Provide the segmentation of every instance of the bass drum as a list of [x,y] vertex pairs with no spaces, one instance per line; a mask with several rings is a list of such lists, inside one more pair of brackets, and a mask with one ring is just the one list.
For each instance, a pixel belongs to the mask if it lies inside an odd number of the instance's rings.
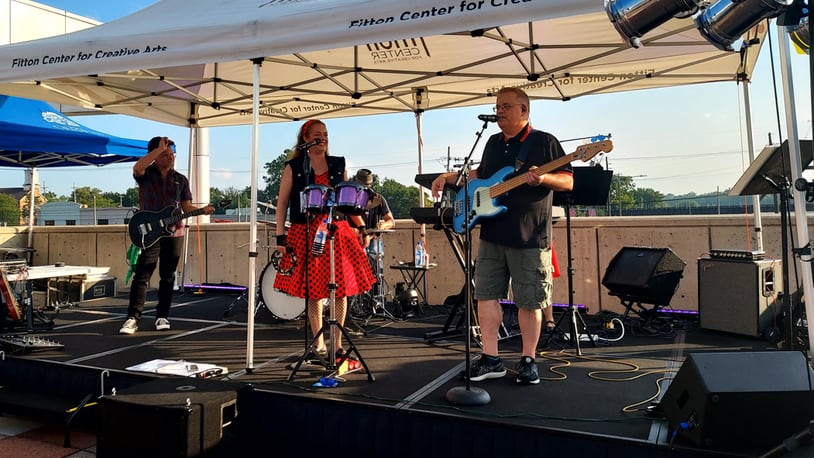
[[276,269],[269,263],[263,270],[260,277],[261,300],[269,311],[277,318],[283,320],[291,320],[296,319],[303,315],[305,308],[304,303],[304,299],[291,296],[275,289],[274,284],[277,273]]

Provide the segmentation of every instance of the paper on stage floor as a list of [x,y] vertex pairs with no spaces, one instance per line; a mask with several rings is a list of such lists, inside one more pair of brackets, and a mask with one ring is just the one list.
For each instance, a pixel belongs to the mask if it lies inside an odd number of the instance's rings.
[[154,373],[158,374],[208,378],[214,376],[227,374],[228,371],[226,367],[203,363],[198,363],[181,360],[175,360],[156,359],[125,368],[126,370],[133,371]]

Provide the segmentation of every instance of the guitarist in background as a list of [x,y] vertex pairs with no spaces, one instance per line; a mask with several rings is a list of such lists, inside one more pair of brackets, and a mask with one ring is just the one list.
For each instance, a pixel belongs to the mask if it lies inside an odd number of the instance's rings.
[[[502,132],[491,136],[486,143],[479,167],[470,174],[470,179],[488,179],[502,168],[510,166],[525,177],[526,183],[509,192],[501,198],[501,204],[507,207],[506,212],[481,221],[474,296],[477,301],[477,311],[482,341],[482,355],[471,367],[470,373],[463,375],[473,381],[504,377],[507,371],[498,353],[498,334],[503,315],[499,299],[508,297],[510,283],[518,312],[518,321],[522,336],[522,355],[516,366],[516,383],[536,385],[540,381],[535,360],[536,350],[540,336],[544,309],[550,309],[551,305],[553,271],[551,243],[552,223],[551,218],[553,191],[570,191],[574,185],[570,164],[553,172],[540,175],[534,173],[532,169],[565,156],[563,148],[553,135],[532,129],[529,123],[530,102],[527,94],[518,88],[506,87],[498,92],[495,108],[496,121]],[[457,172],[443,173],[431,183],[433,196],[438,198],[446,185],[456,184]]]
[[[170,330],[170,323],[168,317],[170,309],[176,270],[182,253],[183,225],[179,221],[172,236],[164,237],[143,250],[137,261],[129,295],[128,317],[120,329],[119,334],[134,334],[138,329],[138,325],[144,308],[148,283],[157,265],[159,266],[159,284],[155,326],[156,330]],[[166,137],[153,137],[148,144],[148,153],[137,161],[133,167],[133,176],[139,188],[139,202],[140,210],[159,211],[171,205],[186,213],[197,210],[192,204],[192,196],[187,177],[174,170],[175,158],[174,143]],[[203,213],[208,215],[214,213],[214,207],[208,205],[203,207]]]

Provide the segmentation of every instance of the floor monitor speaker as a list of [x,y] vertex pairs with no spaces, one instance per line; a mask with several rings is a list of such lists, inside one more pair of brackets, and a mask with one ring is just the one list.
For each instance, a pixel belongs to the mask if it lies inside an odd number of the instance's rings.
[[610,262],[601,283],[614,295],[633,298],[647,304],[662,305],[668,305],[682,277],[684,268],[686,264],[669,248],[635,247],[623,247]]
[[806,427],[814,417],[814,394],[812,382],[813,374],[802,352],[766,351],[762,352],[735,352],[693,353],[687,357],[661,400],[662,407],[671,429],[698,446],[732,448],[777,445]]
[[113,395],[100,397],[100,426],[97,433],[97,452],[98,456],[123,457],[153,457],[164,456],[183,457],[198,456],[214,448],[221,440],[224,427],[228,426],[237,417],[237,391],[247,385],[229,382],[211,381],[202,379],[173,377],[139,384]]

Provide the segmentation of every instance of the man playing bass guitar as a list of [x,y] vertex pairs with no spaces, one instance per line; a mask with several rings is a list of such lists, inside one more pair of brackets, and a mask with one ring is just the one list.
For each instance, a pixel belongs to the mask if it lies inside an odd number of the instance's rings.
[[[498,353],[498,334],[503,315],[499,300],[507,297],[510,284],[518,310],[518,321],[522,335],[522,355],[516,366],[516,383],[536,385],[540,381],[535,360],[536,350],[541,332],[543,310],[551,306],[553,273],[551,244],[552,226],[551,216],[553,191],[570,191],[574,184],[569,163],[549,173],[537,174],[533,169],[565,156],[562,146],[552,134],[532,129],[529,123],[529,99],[526,93],[518,88],[506,87],[498,92],[494,118],[502,132],[491,136],[486,143],[479,167],[471,172],[470,178],[487,180],[508,166],[516,171],[515,176],[524,176],[525,183],[503,195],[499,200],[506,209],[488,217],[480,217],[480,235],[475,274],[475,296],[482,341],[482,355],[465,376],[474,381],[503,377],[507,372]],[[456,184],[457,173],[452,172],[439,175],[432,183],[432,194],[438,199],[446,184]]]
[[[160,239],[144,248],[137,261],[129,296],[128,317],[120,329],[119,334],[132,334],[136,332],[144,308],[148,283],[157,266],[159,270],[159,284],[155,326],[155,330],[170,330],[170,323],[168,319],[175,279],[175,274],[182,251],[183,224],[180,220],[170,231],[171,235]],[[147,153],[134,164],[133,175],[138,186],[140,210],[159,211],[168,206],[172,206],[186,213],[197,212],[209,215],[215,211],[211,204],[200,208],[193,206],[188,178],[174,169],[175,161],[174,143],[166,137],[154,137],[148,142]]]

